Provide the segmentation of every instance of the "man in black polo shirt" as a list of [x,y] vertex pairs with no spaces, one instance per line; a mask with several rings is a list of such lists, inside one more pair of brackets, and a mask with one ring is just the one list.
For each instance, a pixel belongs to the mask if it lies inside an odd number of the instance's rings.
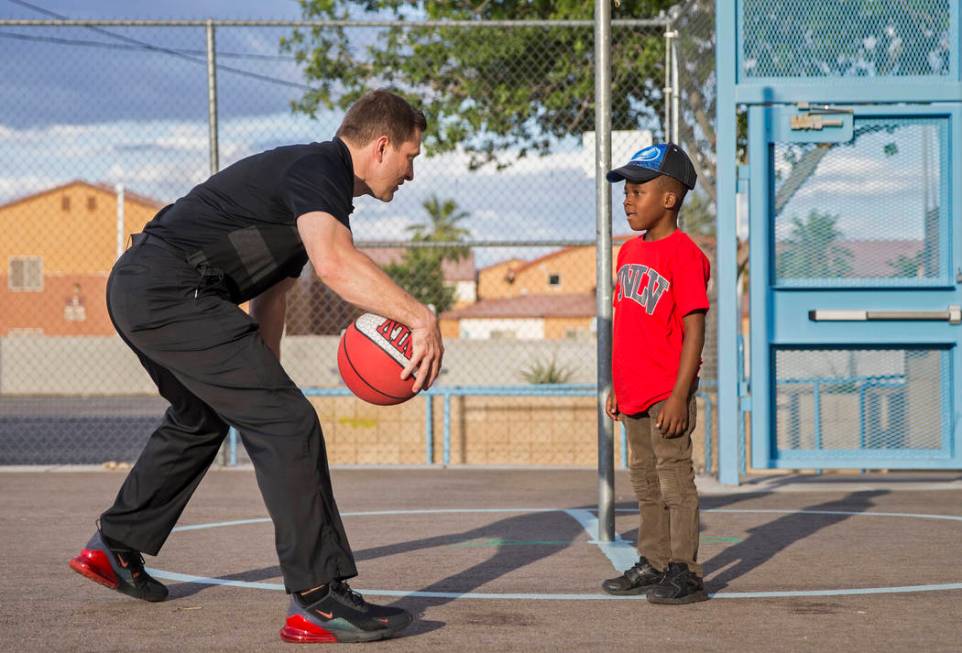
[[[257,481],[275,526],[277,554],[291,605],[281,636],[288,641],[366,641],[388,637],[409,624],[413,617],[401,609],[368,604],[343,581],[358,574],[333,495],[323,437],[316,412],[279,363],[287,293],[309,258],[320,279],[349,303],[411,326],[414,353],[402,376],[416,375],[414,390],[430,387],[439,372],[444,349],[435,315],[396,284],[369,258],[354,247],[349,221],[353,196],[370,195],[388,203],[403,182],[413,180],[413,166],[426,125],[424,115],[394,93],[373,90],[351,106],[333,141],[282,147],[243,159],[218,173],[157,214],[114,267],[107,288],[108,309],[118,333],[140,359],[170,407],[123,484],[113,506],[101,515],[97,531],[70,567],[90,579],[137,598],[157,602],[167,597],[167,588],[145,573],[142,553],[157,554],[218,451],[231,424],[237,428],[254,464]],[[237,306],[250,300],[250,316]]]

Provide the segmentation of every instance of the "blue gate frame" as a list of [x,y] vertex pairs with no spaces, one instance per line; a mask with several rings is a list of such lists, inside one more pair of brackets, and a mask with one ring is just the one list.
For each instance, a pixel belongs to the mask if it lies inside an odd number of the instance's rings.
[[[955,272],[962,258],[959,242],[959,203],[953,199],[951,188],[962,188],[962,166],[953,165],[962,149],[962,105],[914,105],[910,106],[862,105],[853,107],[853,113],[836,118],[846,123],[833,138],[832,132],[790,134],[785,127],[798,110],[791,106],[750,106],[749,112],[750,179],[763,180],[749,188],[750,234],[764,236],[751,238],[751,325],[752,433],[761,434],[752,441],[751,461],[755,468],[949,468],[962,466],[962,450],[956,416],[958,388],[954,372],[961,369],[962,325],[947,322],[865,321],[814,321],[808,314],[814,309],[841,311],[856,307],[879,311],[944,311],[948,306],[962,304],[962,295]],[[939,275],[922,279],[891,279],[825,288],[816,281],[796,287],[778,285],[773,274],[772,226],[773,202],[772,184],[767,182],[773,167],[772,145],[776,142],[850,141],[855,120],[901,118],[923,117],[946,121],[946,141],[942,158],[951,174],[943,176],[940,195],[947,219],[939,222]],[[939,353],[946,376],[939,403],[945,410],[933,418],[939,429],[941,445],[937,448],[871,448],[872,433],[870,391],[881,386],[896,390],[906,385],[906,377],[846,377],[836,380],[821,378],[787,380],[777,378],[772,358],[773,347],[847,348],[858,347],[925,348]],[[772,408],[777,386],[796,385],[813,385],[815,447],[811,450],[779,449],[773,442],[776,423]],[[858,390],[859,447],[827,450],[821,449],[821,399],[836,386],[846,384]]]
[[[854,336],[850,325],[843,322],[815,323],[804,313],[814,306],[822,309],[859,307],[931,310],[959,303],[959,285],[954,271],[962,266],[960,203],[955,197],[946,197],[949,217],[940,236],[941,277],[917,287],[858,288],[843,292],[777,288],[772,285],[771,199],[774,185],[770,176],[771,143],[782,133],[778,122],[800,102],[850,106],[856,116],[946,116],[949,127],[947,187],[962,190],[962,126],[959,121],[962,104],[962,46],[959,2],[932,0],[931,5],[948,13],[948,69],[934,75],[871,77],[761,77],[747,73],[745,55],[745,10],[759,11],[766,0],[717,0],[716,5],[718,243],[717,250],[719,385],[719,479],[725,483],[739,483],[741,468],[740,452],[745,414],[751,410],[752,446],[750,458],[754,467],[811,468],[815,467],[962,468],[962,438],[956,412],[962,404],[959,377],[962,327],[946,323],[912,326],[897,321],[873,324],[870,332]],[[926,347],[940,350],[948,378],[942,403],[943,446],[937,450],[889,450],[779,451],[774,444],[774,368],[771,348],[787,345],[793,347]],[[741,311],[738,302],[736,213],[739,193],[748,189],[751,238],[751,377],[749,383],[739,377],[738,343]],[[738,166],[736,118],[739,106],[747,109],[749,120],[749,166]],[[895,389],[903,379],[847,379],[859,388],[859,402],[869,401],[871,384],[888,384]],[[804,10],[816,11],[833,0],[801,4]],[[862,415],[859,433],[867,433],[874,426]],[[814,402],[825,388],[815,382]]]

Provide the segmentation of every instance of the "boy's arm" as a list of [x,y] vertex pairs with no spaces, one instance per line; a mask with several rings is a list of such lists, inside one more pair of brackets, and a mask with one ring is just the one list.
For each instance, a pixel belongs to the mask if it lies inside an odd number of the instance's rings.
[[665,437],[676,437],[684,433],[688,425],[688,398],[699,368],[705,336],[705,311],[695,311],[683,317],[683,341],[679,369],[671,396],[666,401],[659,414],[656,425]]
[[[605,411],[608,417],[614,421],[622,421],[622,417],[618,407],[617,399],[614,390],[613,384],[609,386],[605,404]],[[614,309],[611,322],[612,326],[609,336],[613,343],[614,333]],[[610,369],[613,373],[614,361],[612,356]],[[614,297],[618,291],[615,289]]]

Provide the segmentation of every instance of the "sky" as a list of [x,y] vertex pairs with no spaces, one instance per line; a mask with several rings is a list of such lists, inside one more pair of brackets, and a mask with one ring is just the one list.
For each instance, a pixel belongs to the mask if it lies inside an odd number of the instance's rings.
[[[205,31],[201,28],[21,28],[0,26],[0,203],[78,178],[113,186],[119,182],[132,191],[169,203],[209,176]],[[352,223],[357,239],[406,239],[405,227],[426,220],[421,203],[431,195],[453,199],[471,215],[464,223],[476,240],[592,240],[595,236],[595,186],[593,176],[593,145],[575,137],[559,144],[552,155],[522,160],[500,174],[491,168],[470,172],[463,151],[433,157],[428,148],[415,164],[415,182],[404,186],[390,205],[358,197]],[[277,45],[290,28],[219,28],[217,32],[220,167],[248,155],[287,143],[328,140],[342,118],[338,112],[321,112],[316,120],[291,112],[289,103],[301,97],[306,87],[298,66]],[[0,0],[0,18],[49,18],[51,13],[78,18],[183,19],[188,18],[299,19],[300,7],[294,0],[187,2],[28,1],[42,12],[8,0]],[[481,264],[513,256],[532,257],[546,251],[499,248],[475,252]],[[626,159],[643,144],[640,132],[615,143],[615,161]],[[627,230],[620,207],[620,188],[612,188],[616,231]],[[144,50],[142,43],[178,53]],[[275,80],[255,78],[229,69],[236,69]]]
[[[0,26],[0,203],[75,179],[123,186],[166,203],[184,194],[209,175],[205,38],[203,28],[19,28]],[[471,215],[464,223],[476,239],[593,239],[595,235],[595,183],[593,177],[593,146],[574,136],[558,144],[551,156],[525,159],[505,170],[469,171],[463,151],[431,157],[429,148],[416,164],[414,183],[404,185],[391,205],[360,197],[352,221],[357,239],[405,239],[405,227],[426,219],[421,203],[431,195],[454,200]],[[321,112],[315,120],[289,110],[307,87],[298,66],[277,44],[290,28],[217,28],[220,163],[222,167],[248,155],[286,143],[328,140],[342,117],[336,112]],[[860,208],[840,222],[849,237],[870,237],[880,233],[880,214],[918,215],[921,195],[912,191],[911,165],[920,159],[913,138],[900,138],[897,160],[883,160],[872,143],[827,156],[818,176],[793,198],[783,215],[806,214],[840,192],[839,180],[846,180],[844,194]],[[0,18],[50,18],[50,13],[77,18],[184,19],[299,19],[301,7],[293,0],[200,0],[130,1],[0,0]],[[613,165],[619,165],[646,142],[639,132],[613,138]],[[621,186],[611,187],[614,232],[627,233],[621,203]],[[482,264],[515,255],[530,257],[543,251],[501,249],[478,252]],[[869,184],[851,173],[861,169],[878,171]],[[910,220],[904,231],[917,231],[921,222]],[[143,44],[169,51],[145,50]],[[890,237],[918,237],[904,232]]]

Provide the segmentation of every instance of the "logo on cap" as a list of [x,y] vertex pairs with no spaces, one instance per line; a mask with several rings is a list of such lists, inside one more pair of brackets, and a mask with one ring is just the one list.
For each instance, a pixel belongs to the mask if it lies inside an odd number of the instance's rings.
[[[651,163],[658,163],[664,155],[664,149],[656,145],[652,145],[636,152],[632,157],[629,163],[635,164],[640,163],[648,164]],[[647,165],[644,167],[651,167]]]

